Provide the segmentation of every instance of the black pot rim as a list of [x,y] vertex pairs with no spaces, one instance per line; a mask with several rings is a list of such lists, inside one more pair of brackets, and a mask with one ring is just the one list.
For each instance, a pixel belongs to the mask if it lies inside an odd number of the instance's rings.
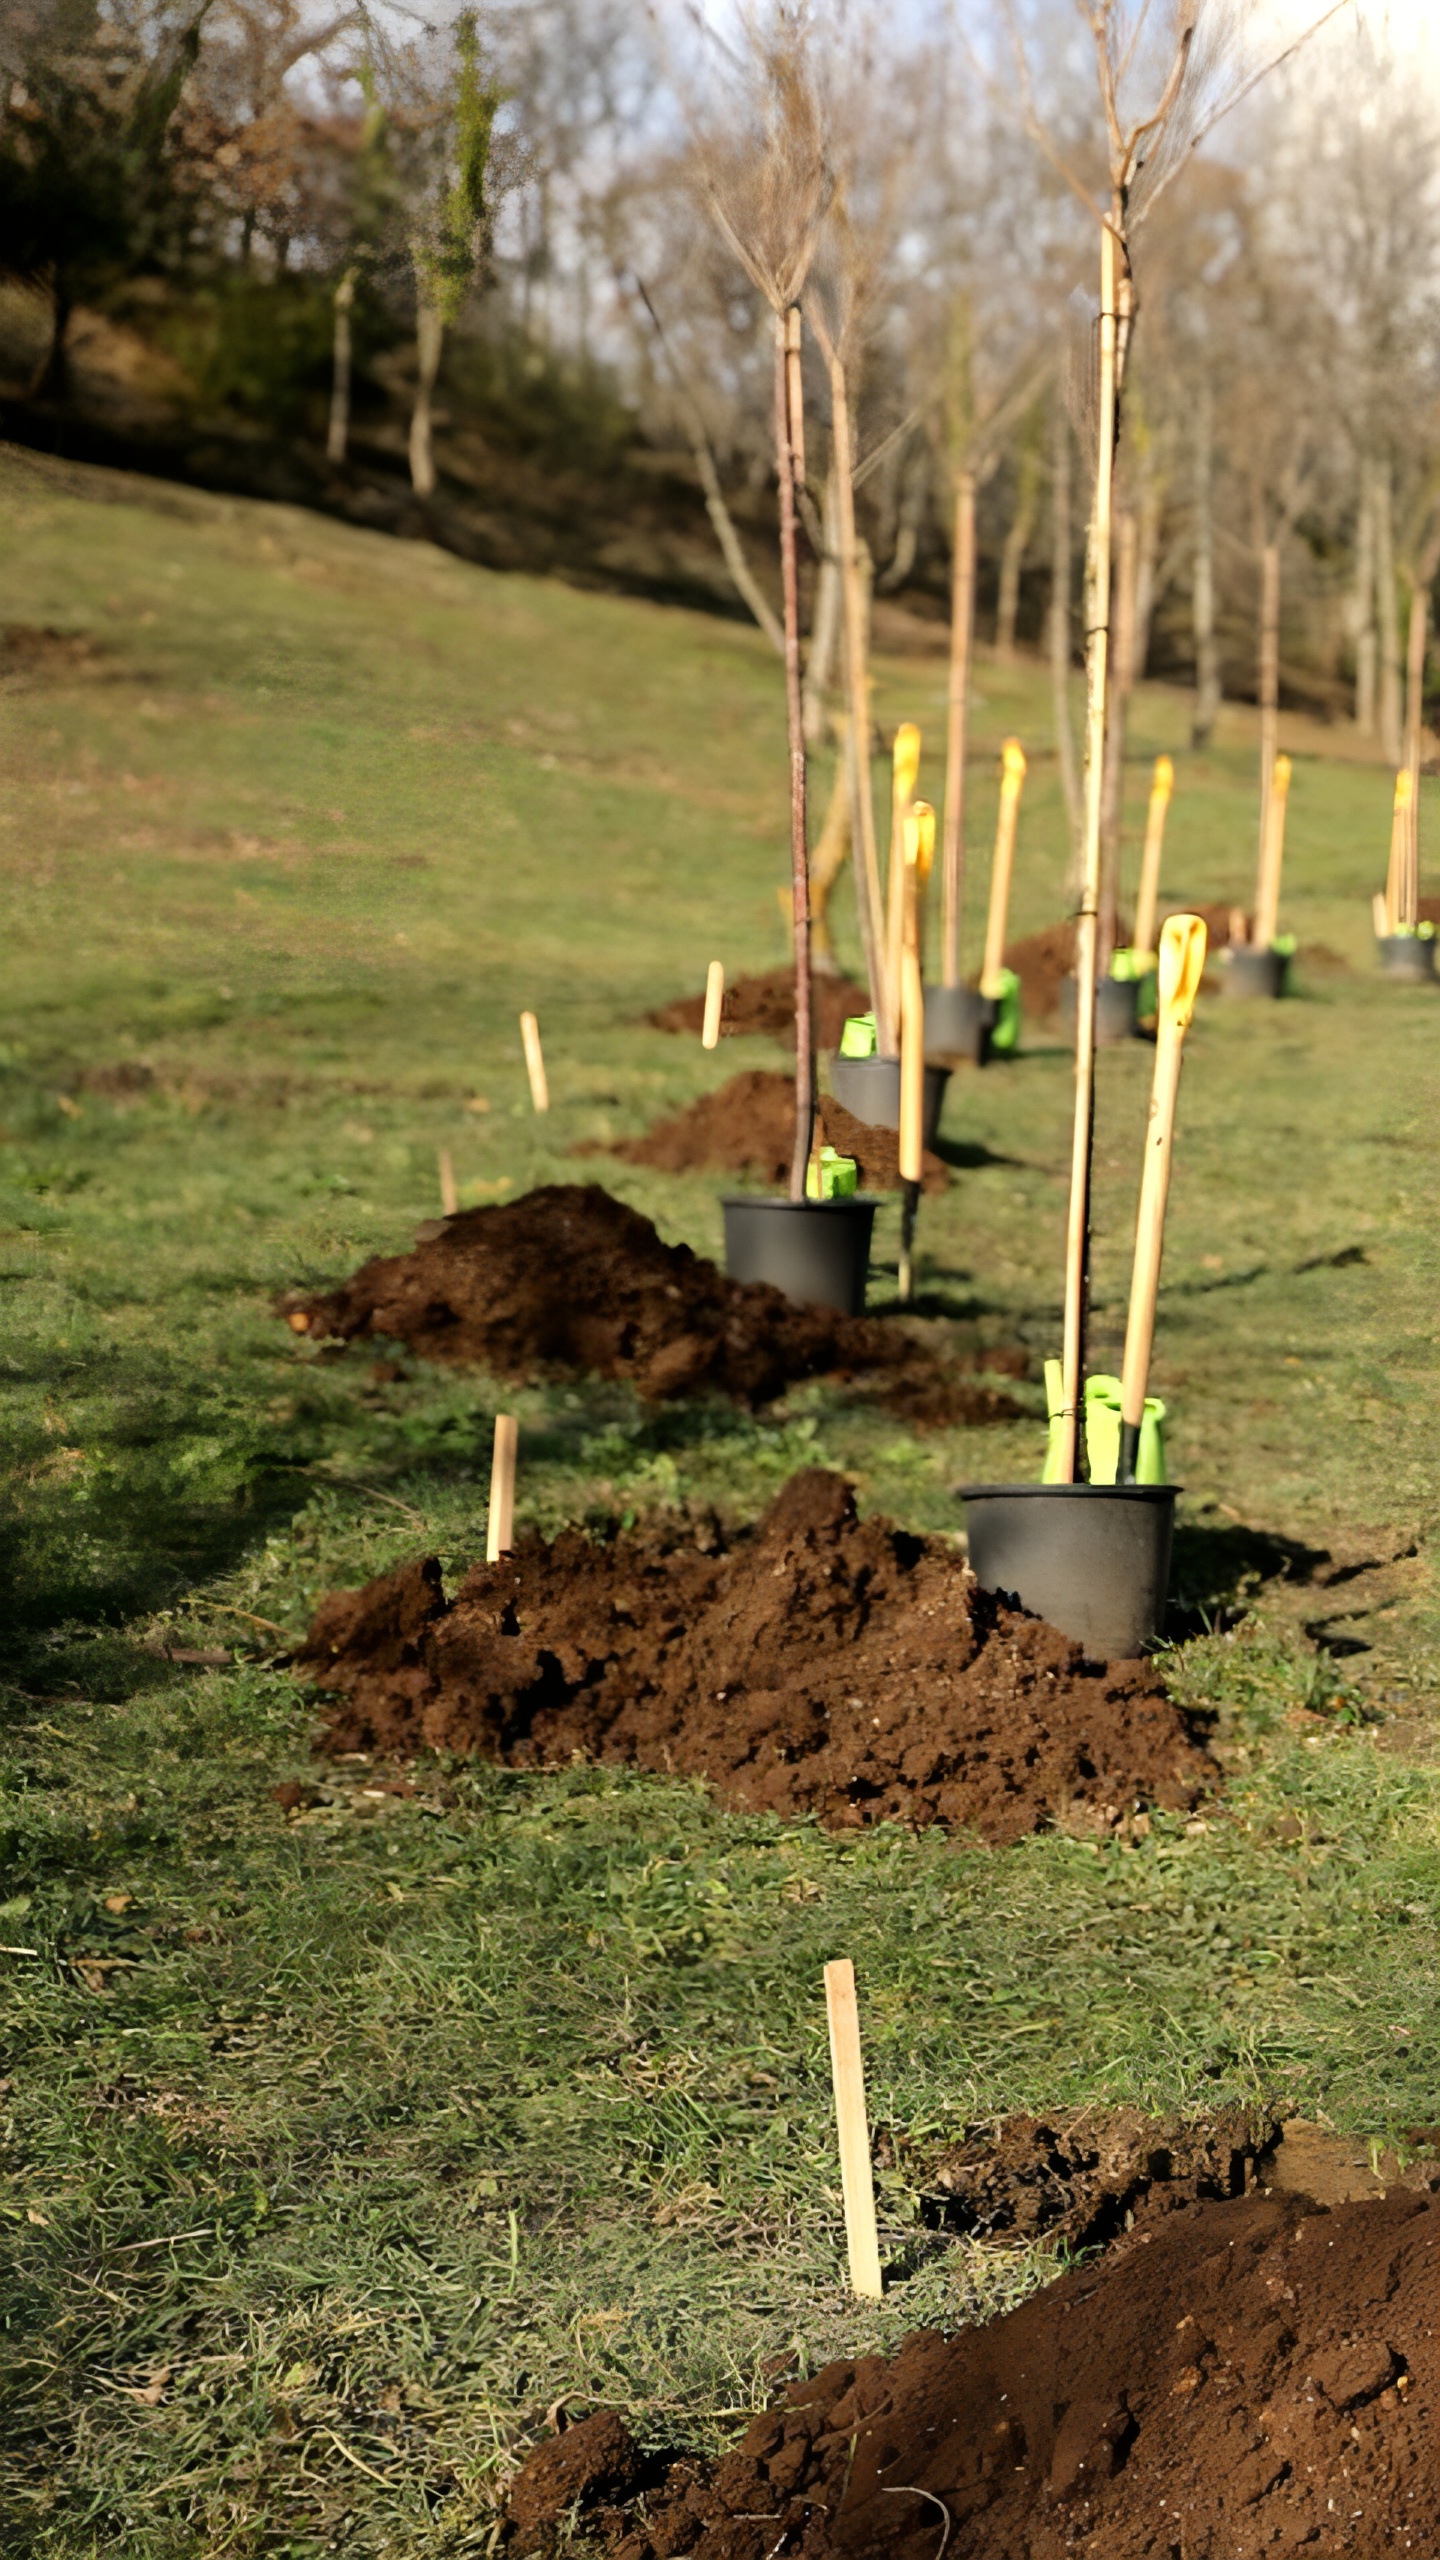
[[803,1210],[807,1212],[848,1213],[863,1208],[877,1210],[883,1205],[885,1196],[858,1192],[838,1197],[816,1199],[808,1197],[798,1202],[772,1193],[745,1192],[720,1195],[722,1206],[738,1205],[751,1208],[781,1210]]
[[1096,1485],[1087,1483],[1051,1484],[1029,1482],[1018,1484],[989,1483],[961,1485],[955,1489],[961,1501],[996,1497],[1080,1498],[1157,1503],[1172,1502],[1184,1488],[1178,1485]]

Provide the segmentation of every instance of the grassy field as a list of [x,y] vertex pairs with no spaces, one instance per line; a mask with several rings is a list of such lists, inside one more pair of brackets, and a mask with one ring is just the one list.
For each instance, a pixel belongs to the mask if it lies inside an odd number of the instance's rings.
[[[1440,2113],[1434,1535],[1436,1001],[1374,979],[1367,909],[1387,845],[1389,778],[1340,740],[1297,724],[1285,920],[1301,940],[1300,996],[1276,1010],[1203,1004],[1189,1057],[1157,1362],[1184,1499],[1178,1575],[1194,1623],[1249,1612],[1171,1657],[1175,1684],[1218,1713],[1231,1779],[1222,1805],[1123,1848],[1049,1836],[1016,1849],[733,1819],[691,1787],[611,1774],[422,1770],[407,1795],[361,1764],[328,1773],[325,1801],[286,1819],[272,1789],[312,1776],[313,1705],[282,1661],[319,1593],[431,1547],[452,1575],[480,1549],[496,1383],[297,1345],[269,1312],[277,1289],[340,1275],[435,1212],[439,1146],[473,1201],[575,1176],[574,1144],[634,1131],[770,1048],[732,1042],[717,1061],[636,1021],[722,955],[731,971],[780,961],[784,769],[775,665],[748,629],[485,573],[321,521],[0,455],[9,631],[0,677],[7,944],[0,1072],[6,1603],[0,1868],[2,2541],[8,2556],[484,2552],[509,2454],[560,2397],[632,2406],[653,2439],[720,2437],[780,2368],[995,2307],[1046,2270],[920,2232],[903,2175],[886,2181],[887,2303],[862,2315],[845,2297],[818,1971],[838,1951],[860,1969],[874,2112],[926,2141],[1007,2106],[1267,2098],[1378,2136]],[[917,1440],[823,1386],[758,1420],[712,1405],[657,1415],[594,1383],[522,1393],[521,1517],[541,1524],[700,1494],[752,1513],[796,1464],[827,1460],[909,1525],[953,1529],[964,1476],[1039,1472],[1038,1418]],[[1068,1102],[1066,1056],[1038,1033],[1014,1066],[955,1080],[945,1126],[958,1174],[922,1219],[921,1302],[938,1338],[1056,1348]],[[1129,783],[1138,816],[1154,751],[1178,757],[1168,883],[1184,897],[1245,897],[1255,839],[1253,721],[1238,710],[1197,760],[1181,696],[1140,693]],[[998,741],[1014,727],[1033,749],[1016,900],[1022,930],[1060,912],[1064,855],[1045,689],[1035,669],[980,665],[974,836],[988,836]],[[1101,1059],[1095,1353],[1118,1351],[1148,1069],[1141,1049]],[[674,1237],[718,1249],[717,1184],[614,1165],[604,1178]],[[879,713],[940,730],[944,665],[923,656],[882,664]],[[528,1003],[543,1023],[554,1109],[530,1113],[516,1018]],[[873,1302],[893,1297],[896,1214],[884,1213]]]

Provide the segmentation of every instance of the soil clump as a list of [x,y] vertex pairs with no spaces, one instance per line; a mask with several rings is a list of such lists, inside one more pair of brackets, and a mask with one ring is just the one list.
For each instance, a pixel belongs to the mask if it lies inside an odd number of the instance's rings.
[[1219,1770],[1150,1663],[1096,1664],[1058,1631],[979,1592],[951,1545],[859,1517],[844,1479],[816,1468],[793,1476],[755,1527],[730,1532],[715,1518],[672,1513],[597,1541],[572,1528],[550,1542],[528,1533],[500,1564],[475,1566],[447,1605],[436,1559],[426,1558],[322,1603],[298,1660],[322,1689],[340,1693],[323,1737],[328,1752],[471,1752],[516,1768],[562,1765],[574,1757],[707,1779],[724,1805],[848,1829],[888,1820],[972,1828],[1002,1845],[1053,1824],[1104,1835],[1151,1805],[1188,1809],[1219,1782]]
[[[793,1081],[782,1072],[746,1070],[670,1119],[660,1121],[641,1137],[604,1146],[590,1142],[571,1151],[580,1156],[602,1154],[668,1171],[714,1170],[756,1175],[776,1184],[788,1178],[794,1144],[795,1114]],[[867,1191],[901,1188],[897,1131],[863,1123],[831,1096],[820,1095],[817,1106],[821,1141],[857,1163],[860,1187]],[[950,1176],[944,1161],[927,1149],[922,1159],[922,1190],[932,1193],[948,1188]]]
[[[1034,1021],[1052,1020],[1060,1015],[1064,983],[1074,974],[1075,921],[1067,917],[1010,945],[1004,953],[1005,964],[1020,977],[1022,1012]],[[1207,925],[1208,947],[1212,953],[1230,944],[1232,920],[1240,911],[1220,902],[1202,902],[1182,912],[1198,914]],[[1127,942],[1130,926],[1122,920],[1118,931],[1122,947]],[[1163,915],[1182,910],[1166,906]]]
[[[794,1049],[795,978],[793,968],[787,967],[764,973],[742,975],[726,986],[721,1014],[721,1036],[754,1035],[772,1038]],[[837,1049],[847,1019],[870,1011],[869,992],[861,983],[812,972],[812,1003],[815,1045],[820,1049]],[[692,997],[678,999],[645,1015],[646,1025],[668,1032],[699,1036],[704,1022],[705,998],[703,991]]]
[[[918,1428],[1016,1418],[1021,1409],[1012,1397],[941,1359],[915,1335],[884,1321],[796,1303],[764,1284],[738,1284],[685,1245],[666,1245],[651,1222],[595,1185],[552,1185],[509,1203],[469,1210],[420,1228],[411,1254],[374,1258],[332,1291],[286,1293],[276,1305],[295,1330],[320,1341],[379,1337],[404,1343],[429,1359],[484,1366],[511,1380],[585,1372],[630,1382],[647,1401],[718,1390],[751,1407],[767,1404],[799,1380],[824,1374],[854,1380]],[[1023,1374],[1023,1354],[975,1354],[971,1365]]]
[[1062,2241],[1074,2252],[1107,2244],[1133,2225],[1199,2199],[1218,2200],[1247,2192],[1277,2139],[1277,2121],[1267,2109],[1229,2110],[1198,2120],[1150,2118],[1137,2110],[1089,2107],[1037,2117],[1023,2112],[969,2131],[960,2143],[920,2166],[905,2136],[881,2128],[875,2145],[883,2166],[887,2154],[916,2180],[922,2220],[929,2227],[1010,2245],[1045,2238]]
[[[892,2357],[846,2359],[790,2386],[721,2460],[656,2458],[639,2501],[610,2505],[607,2488],[624,2454],[612,2411],[570,2431],[566,2481],[573,2505],[590,2506],[591,2541],[620,2560],[764,2560],[779,2550],[790,2560],[937,2560],[943,2533],[946,2560],[1056,2560],[1080,2550],[1104,2560],[1246,2560],[1301,2549],[1371,2560],[1430,2553],[1440,2506],[1440,2198],[1405,2190],[1327,2210],[1302,2196],[1253,2192],[1233,2201],[1191,2203],[1117,2245],[1100,2265],[1082,2264],[989,2325],[951,2338],[919,2331]],[[546,2444],[521,2468],[512,2495],[511,2551],[542,2550],[560,2515],[535,2493]],[[588,2430],[594,2430],[596,2488],[590,2492]]]

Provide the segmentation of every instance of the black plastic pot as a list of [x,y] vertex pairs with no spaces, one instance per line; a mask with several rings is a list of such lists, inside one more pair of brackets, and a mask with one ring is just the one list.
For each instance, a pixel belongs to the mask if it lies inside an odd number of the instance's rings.
[[[900,1115],[900,1060],[892,1057],[846,1058],[837,1053],[832,1060],[831,1077],[835,1098],[858,1119],[869,1125],[898,1130]],[[923,1145],[933,1149],[950,1068],[926,1063],[924,1070],[924,1092],[922,1126]]]
[[1223,991],[1228,997],[1250,999],[1279,999],[1286,991],[1289,962],[1289,953],[1270,947],[1262,949],[1246,945],[1232,945],[1223,975]]
[[1377,950],[1382,971],[1388,977],[1408,983],[1436,983],[1436,972],[1434,939],[1428,935],[1398,934],[1377,937]]
[[963,1487],[971,1566],[982,1589],[1009,1596],[1102,1659],[1135,1657],[1161,1634],[1167,1597],[1176,1489],[1172,1486],[1023,1485]]
[[[1096,1045],[1117,1045],[1138,1037],[1138,983],[1134,980],[1121,980],[1106,976],[1098,980],[1096,994]],[[1075,980],[1072,976],[1064,982],[1061,1000],[1062,1018],[1073,1034],[1076,1012],[1077,993]]]
[[744,1194],[723,1197],[726,1274],[736,1281],[768,1283],[796,1302],[828,1306],[848,1314],[863,1315],[873,1221],[879,1201],[859,1193],[842,1199],[793,1201],[771,1196]]
[[1000,1011],[996,999],[983,996],[975,989],[956,985],[927,987],[924,998],[925,1042],[928,1057],[968,1060],[983,1066],[990,1057],[990,1036]]

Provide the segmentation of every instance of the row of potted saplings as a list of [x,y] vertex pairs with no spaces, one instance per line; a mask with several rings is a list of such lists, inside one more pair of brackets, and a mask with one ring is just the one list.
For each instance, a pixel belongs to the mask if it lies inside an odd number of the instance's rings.
[[[1182,1049],[1205,961],[1207,933],[1201,918],[1174,914],[1156,936],[1164,829],[1175,782],[1172,761],[1162,754],[1153,770],[1132,946],[1115,950],[1096,988],[1095,1040],[1126,1040],[1153,1019],[1156,1045],[1123,1373],[1084,1381],[1083,1434],[1087,1482],[1067,1481],[1062,1362],[1045,1362],[1049,1429],[1043,1485],[966,1487],[971,1561],[983,1586],[1007,1591],[1098,1652],[1134,1654],[1161,1631],[1167,1589],[1174,1497],[1166,1482],[1162,1402],[1147,1394]],[[831,1073],[836,1097],[861,1122],[896,1130],[903,1195],[899,1285],[902,1301],[912,1296],[914,1232],[924,1148],[934,1144],[951,1061],[1010,1055],[1018,1042],[1021,985],[1003,959],[1026,757],[1018,740],[1005,742],[982,968],[976,985],[922,986],[923,913],[935,847],[935,811],[916,796],[921,733],[906,722],[894,739],[885,948],[872,1011],[846,1022]],[[862,1312],[876,1202],[858,1194],[855,1163],[822,1143],[816,1121],[802,1202],[739,1194],[724,1201],[727,1267],[734,1278],[769,1281],[794,1298]],[[1280,997],[1294,943],[1276,934],[1291,764],[1278,755],[1266,779],[1253,938],[1238,915],[1223,985],[1235,997]],[[1418,812],[1411,773],[1396,777],[1388,885],[1373,901],[1378,954],[1388,975],[1434,981],[1433,929],[1418,923]]]

